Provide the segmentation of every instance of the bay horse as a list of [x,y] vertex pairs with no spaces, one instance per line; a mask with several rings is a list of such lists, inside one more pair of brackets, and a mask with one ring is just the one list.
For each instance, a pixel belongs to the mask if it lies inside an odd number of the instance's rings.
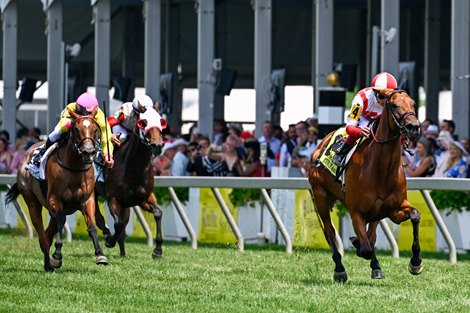
[[120,250],[121,257],[126,255],[124,242],[126,233],[125,229],[130,217],[130,207],[138,205],[145,211],[152,213],[156,222],[156,246],[152,253],[152,258],[162,257],[162,246],[163,240],[161,223],[162,219],[162,210],[157,204],[157,200],[154,194],[154,171],[151,158],[161,153],[163,145],[162,131],[166,126],[166,120],[162,118],[158,112],[158,103],[153,107],[145,108],[139,104],[139,115],[131,114],[127,119],[126,128],[131,129],[126,141],[114,149],[114,168],[106,168],[104,173],[105,181],[96,183],[96,197],[103,196],[107,199],[108,207],[114,219],[114,234],[112,235],[106,225],[103,217],[97,208],[97,226],[103,230],[106,247],[114,247],[117,240]]
[[[6,202],[10,202],[14,200],[21,194],[27,204],[31,220],[38,234],[40,247],[44,255],[44,270],[51,272],[62,266],[62,234],[67,215],[80,211],[84,214],[88,232],[94,244],[96,259],[96,264],[107,265],[108,261],[99,244],[95,221],[94,175],[93,160],[98,150],[100,134],[100,128],[94,119],[97,112],[97,107],[91,115],[81,116],[69,109],[73,121],[67,136],[49,157],[46,164],[45,173],[46,180],[41,182],[31,175],[27,167],[37,147],[41,145],[41,142],[34,145],[28,150],[20,164],[16,182],[7,193]],[[43,206],[48,210],[50,219],[46,231],[44,227],[42,213]],[[49,252],[55,234],[57,234],[55,245],[55,251],[50,257]]]
[[408,268],[411,274],[417,275],[421,273],[424,268],[420,256],[419,234],[420,212],[407,201],[407,191],[405,175],[401,160],[402,147],[401,139],[416,141],[419,136],[419,122],[415,114],[415,102],[404,90],[385,90],[380,93],[387,99],[381,118],[371,128],[371,136],[363,139],[352,156],[344,172],[345,187],[319,163],[319,158],[326,148],[334,132],[327,135],[321,142],[312,156],[311,162],[305,164],[316,210],[322,223],[324,235],[332,250],[335,266],[333,278],[338,282],[345,282],[347,278],[347,273],[341,261],[341,255],[338,250],[335,241],[335,229],[330,218],[330,212],[336,200],[340,200],[347,208],[351,217],[356,237],[350,238],[356,250],[356,254],[364,259],[369,260],[372,271],[371,278],[380,279],[385,278],[375,254],[376,229],[380,220],[387,217],[398,225],[410,218],[413,230],[412,256]]

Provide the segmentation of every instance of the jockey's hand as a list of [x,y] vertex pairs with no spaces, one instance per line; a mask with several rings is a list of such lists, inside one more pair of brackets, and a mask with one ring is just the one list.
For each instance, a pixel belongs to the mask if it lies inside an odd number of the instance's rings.
[[364,137],[368,138],[370,134],[370,130],[369,128],[365,126],[360,126],[362,127],[359,127],[361,131],[361,133],[360,133],[362,137]]
[[118,133],[114,134],[114,132],[111,136],[111,140],[113,144],[117,147],[119,147],[121,143],[121,140],[120,142],[119,138],[121,134],[122,133]]
[[111,168],[114,166],[114,159],[112,158],[105,158],[105,163],[106,167]]

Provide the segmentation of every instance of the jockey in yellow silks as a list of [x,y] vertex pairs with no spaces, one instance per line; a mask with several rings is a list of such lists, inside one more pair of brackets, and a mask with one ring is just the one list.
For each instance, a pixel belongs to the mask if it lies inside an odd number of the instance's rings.
[[369,123],[372,118],[378,118],[382,115],[383,109],[386,104],[387,100],[382,94],[381,91],[387,89],[397,89],[397,82],[394,76],[386,72],[381,72],[373,78],[371,86],[363,89],[358,92],[353,99],[351,109],[346,121],[346,132],[349,136],[336,147],[331,147],[336,154],[333,160],[335,164],[340,165],[348,151],[351,149],[359,137],[368,137],[370,134]]
[[73,121],[73,119],[68,110],[70,110],[80,115],[87,115],[93,112],[94,109],[97,108],[97,112],[94,118],[101,130],[101,138],[102,154],[107,167],[112,167],[114,163],[113,156],[113,151],[114,147],[111,143],[111,130],[106,120],[106,117],[102,110],[98,107],[98,101],[95,96],[87,92],[85,92],[78,97],[76,101],[68,104],[65,109],[61,112],[60,119],[53,131],[49,134],[45,145],[41,148],[40,152],[35,155],[32,161],[33,164],[38,165],[42,156],[48,148],[68,133]]

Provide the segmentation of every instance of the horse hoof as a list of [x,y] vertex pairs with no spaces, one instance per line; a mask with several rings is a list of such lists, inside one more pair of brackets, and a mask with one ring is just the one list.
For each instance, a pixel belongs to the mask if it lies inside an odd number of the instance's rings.
[[409,263],[408,268],[409,272],[413,275],[418,275],[422,273],[424,269],[423,263],[421,260],[421,263],[419,265],[415,266],[411,264],[411,262]]
[[54,272],[55,268],[50,264],[50,261],[49,263],[44,265],[44,268],[46,272]]
[[152,253],[152,258],[155,259],[162,258],[163,256],[163,255],[162,251],[155,251],[155,249]]
[[371,274],[371,278],[374,279],[384,279],[385,277],[383,273],[380,269],[375,269],[373,270],[372,270]]
[[334,272],[333,278],[335,282],[344,283],[347,281],[348,277],[346,271],[342,272]]
[[107,235],[106,237],[105,235],[105,246],[109,248],[111,248],[115,247],[116,243],[116,240],[113,240],[113,237],[111,235]]
[[54,258],[54,256],[52,256],[49,263],[50,263],[50,265],[54,268],[60,268],[62,265],[62,259]]
[[108,258],[107,260],[106,256],[97,256],[96,259],[96,264],[99,265],[108,265]]

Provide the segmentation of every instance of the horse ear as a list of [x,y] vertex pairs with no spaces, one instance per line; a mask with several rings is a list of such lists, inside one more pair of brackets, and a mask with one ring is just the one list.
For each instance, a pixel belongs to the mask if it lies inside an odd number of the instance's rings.
[[67,110],[69,114],[73,119],[77,119],[78,115],[76,112],[68,107],[66,107]]
[[142,113],[144,113],[146,111],[146,107],[145,107],[142,105],[141,104],[139,100],[138,102],[138,110]]
[[148,124],[146,119],[139,119],[137,123],[137,126],[142,129],[145,129],[147,125]]
[[167,127],[167,123],[166,119],[162,118],[161,119],[161,123],[162,129],[165,129]]
[[93,119],[95,117],[98,112],[98,107],[95,107],[92,112],[91,115],[92,117],[93,115]]
[[155,101],[154,107],[155,111],[159,112],[158,111],[159,109],[159,105],[158,101]]

